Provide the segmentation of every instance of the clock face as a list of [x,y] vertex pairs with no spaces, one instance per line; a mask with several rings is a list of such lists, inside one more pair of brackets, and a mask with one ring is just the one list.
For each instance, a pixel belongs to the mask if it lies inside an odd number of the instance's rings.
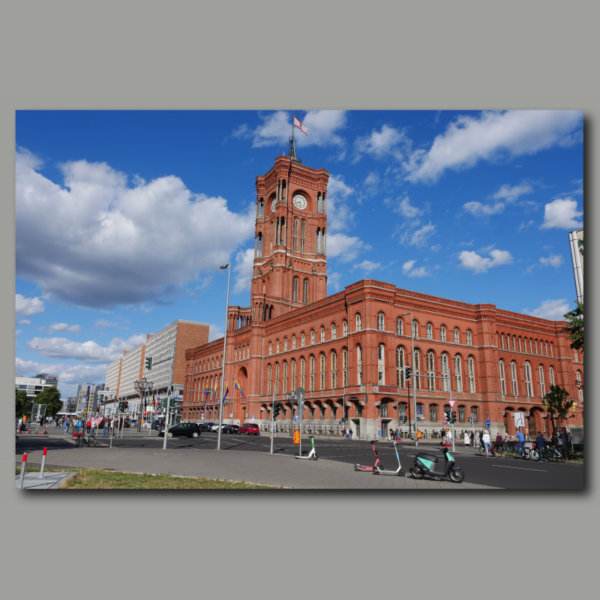
[[301,195],[295,195],[293,199],[294,206],[298,209],[303,210],[307,207],[307,201],[305,197]]
[[272,212],[274,213],[276,208],[277,201],[275,198],[272,202],[271,207]]

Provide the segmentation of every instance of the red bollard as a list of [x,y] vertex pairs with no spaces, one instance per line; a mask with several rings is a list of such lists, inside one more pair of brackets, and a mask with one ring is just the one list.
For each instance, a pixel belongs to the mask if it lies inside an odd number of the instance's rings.
[[46,460],[47,448],[44,448],[43,453],[43,455],[41,467],[40,478],[43,478],[44,474],[45,460]]
[[24,479],[26,467],[27,457],[27,453],[24,453],[22,463],[20,476],[19,487],[21,490],[23,487]]

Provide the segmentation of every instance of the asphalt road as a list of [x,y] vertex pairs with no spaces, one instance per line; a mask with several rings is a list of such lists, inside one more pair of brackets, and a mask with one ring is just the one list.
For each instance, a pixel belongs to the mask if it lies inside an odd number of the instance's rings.
[[[465,481],[478,484],[508,489],[571,490],[582,489],[584,484],[584,469],[582,463],[553,463],[503,458],[494,458],[464,453],[458,448],[454,455],[466,475]],[[319,458],[350,464],[373,465],[375,460],[370,444],[364,441],[335,439],[337,440],[314,440]],[[44,447],[50,449],[70,449],[74,452],[78,451],[69,435],[62,438],[56,437],[36,436],[32,435],[20,435],[16,448],[16,459],[19,460],[23,452],[38,450]],[[268,435],[252,436],[222,435],[222,450],[233,452],[239,451],[269,453],[270,439]],[[201,452],[216,449],[217,433],[205,433],[198,438],[168,438],[168,447],[183,452]],[[134,448],[138,449],[147,448],[150,452],[162,449],[163,441],[154,431],[151,437],[137,435],[113,440],[113,446],[120,449]],[[392,444],[381,444],[377,446],[380,459],[387,470],[396,470],[398,463]],[[274,453],[297,454],[298,448],[288,436],[275,437]],[[402,467],[408,473],[408,468],[413,461],[416,450],[414,446],[400,446],[399,450]],[[418,450],[441,455],[436,447],[428,446]],[[305,455],[310,449],[310,440],[303,439],[302,450]],[[97,437],[101,445],[108,444],[110,440]]]

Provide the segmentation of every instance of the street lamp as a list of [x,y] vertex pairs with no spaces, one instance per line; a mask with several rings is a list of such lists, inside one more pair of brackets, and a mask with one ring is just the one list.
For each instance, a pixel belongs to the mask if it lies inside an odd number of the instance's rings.
[[[400,316],[404,316],[411,315],[411,321],[410,325],[411,329],[411,364],[413,368],[412,373],[413,378],[417,377],[414,362],[415,355],[414,350],[414,321],[412,312],[408,312],[400,315]],[[416,389],[415,380],[413,380],[413,399],[414,411],[415,433],[415,446],[418,446],[418,435],[417,420]]]
[[225,374],[226,352],[227,341],[228,307],[230,283],[230,263],[220,267],[223,270],[227,269],[228,273],[228,278],[226,302],[226,315],[224,333],[224,339],[221,382],[220,401],[218,436],[218,441],[217,450],[221,450],[221,440],[223,416],[223,405],[224,383]]

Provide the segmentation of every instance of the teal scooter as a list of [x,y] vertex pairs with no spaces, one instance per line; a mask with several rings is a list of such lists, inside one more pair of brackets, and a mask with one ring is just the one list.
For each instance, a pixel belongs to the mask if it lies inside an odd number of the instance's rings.
[[389,470],[385,470],[382,464],[378,463],[373,469],[373,474],[377,474],[403,477],[405,474],[404,470],[402,469],[396,441],[394,441],[394,446],[396,453],[398,461],[398,467],[396,471]]
[[456,483],[460,483],[465,479],[465,474],[462,468],[457,466],[454,458],[449,452],[447,448],[442,449],[446,461],[442,464],[438,464],[438,457],[434,455],[426,453],[419,453],[415,456],[414,463],[409,469],[415,479],[421,479],[427,474],[434,478],[447,478]]
[[297,459],[314,460],[318,460],[318,457],[316,452],[314,440],[314,436],[309,436],[312,444],[312,448],[308,455],[306,456],[295,455],[296,460]]

